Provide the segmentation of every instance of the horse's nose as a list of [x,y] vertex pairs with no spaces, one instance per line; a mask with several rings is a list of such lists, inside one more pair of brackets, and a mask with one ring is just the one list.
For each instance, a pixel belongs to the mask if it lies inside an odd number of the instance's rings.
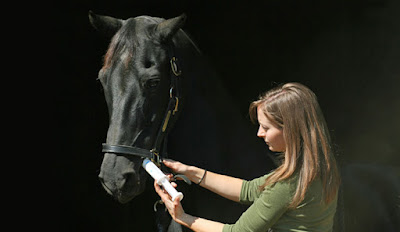
[[100,182],[102,186],[106,191],[108,194],[113,195],[113,193],[110,188],[110,187],[105,184],[104,178],[100,175],[98,177]]

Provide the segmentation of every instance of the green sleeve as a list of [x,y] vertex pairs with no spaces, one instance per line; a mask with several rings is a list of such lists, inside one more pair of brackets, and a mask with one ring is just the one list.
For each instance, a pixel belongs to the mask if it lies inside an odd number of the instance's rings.
[[260,195],[262,191],[261,191],[259,187],[263,184],[264,184],[266,179],[268,175],[264,175],[264,176],[248,181],[244,180],[242,186],[241,190],[240,197],[239,196],[240,203],[246,204],[248,205],[254,202]]
[[[283,181],[275,184],[266,188],[265,190],[261,192],[259,196],[254,202],[241,216],[235,224],[225,224],[222,232],[246,232],[244,231],[258,232],[267,231],[287,210],[290,203],[292,199],[294,189],[292,185],[289,181]],[[249,196],[247,199],[250,200],[254,198]]]

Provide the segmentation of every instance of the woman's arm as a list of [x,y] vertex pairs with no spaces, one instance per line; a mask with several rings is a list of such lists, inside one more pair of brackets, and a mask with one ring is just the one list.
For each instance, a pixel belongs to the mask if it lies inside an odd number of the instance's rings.
[[163,160],[164,164],[175,172],[183,174],[189,178],[193,182],[197,184],[201,181],[200,186],[201,186],[221,196],[236,202],[239,202],[239,198],[242,186],[243,180],[238,178],[228,176],[215,173],[193,166],[189,166],[176,161],[170,160]]
[[224,224],[219,222],[213,221],[206,219],[189,215],[190,214],[184,214],[181,218],[177,218],[173,219],[176,221],[180,224],[185,226],[194,231],[199,232],[222,232],[223,230]]
[[[180,224],[187,227],[192,230],[196,232],[222,232],[223,230],[224,224],[222,223],[209,220],[203,218],[195,217],[185,213],[180,202],[179,198],[176,198],[175,201],[172,201],[170,195],[157,184],[157,181],[154,181],[155,190],[161,198],[169,212],[173,220],[174,220]],[[172,186],[176,187],[176,183],[172,182]]]
[[[185,213],[178,198],[173,202],[169,194],[158,185],[155,180],[154,185],[156,191],[161,198],[173,219],[180,224],[185,226],[196,232],[201,231],[216,232],[229,231],[233,232],[250,231],[258,232],[265,231],[273,225],[286,211],[292,199],[293,194],[296,188],[291,182],[287,181],[278,182],[272,187],[265,189],[248,209],[243,213],[235,224],[225,224],[189,215]],[[226,180],[235,182],[236,178],[232,178],[210,172],[210,176],[208,171],[201,184],[208,186],[207,179],[212,182],[211,186],[215,184]],[[181,166],[181,163],[177,166],[194,170],[185,170],[189,173],[197,175],[196,180],[194,176],[190,178],[193,182],[202,179],[199,174],[203,169]],[[255,184],[263,180],[261,177],[252,182],[243,183],[243,188],[247,188],[246,185]],[[176,187],[176,183],[172,182],[171,184]],[[217,187],[218,191],[224,192]]]

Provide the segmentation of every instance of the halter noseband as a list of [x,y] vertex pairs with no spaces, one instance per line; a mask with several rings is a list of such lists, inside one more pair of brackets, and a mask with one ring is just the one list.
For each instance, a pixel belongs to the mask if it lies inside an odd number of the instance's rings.
[[[163,122],[160,127],[154,144],[153,149],[149,150],[137,147],[125,145],[112,145],[104,143],[102,145],[102,152],[107,153],[111,153],[127,155],[131,155],[138,156],[142,158],[148,158],[159,166],[161,165],[162,158],[166,156],[165,146],[161,146],[166,144],[166,137],[170,123],[172,117],[176,116],[176,113],[178,110],[180,95],[179,75],[183,74],[179,66],[178,60],[173,54],[173,49],[170,45],[169,52],[170,56],[171,76],[171,80],[170,97],[167,109],[164,118]],[[161,151],[161,147],[163,148],[163,151]]]

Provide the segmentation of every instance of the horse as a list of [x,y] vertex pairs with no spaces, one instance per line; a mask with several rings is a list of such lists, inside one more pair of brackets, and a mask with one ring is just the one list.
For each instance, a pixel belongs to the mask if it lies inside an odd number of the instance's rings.
[[[169,19],[147,16],[140,16],[124,19],[96,14],[90,11],[89,18],[92,26],[108,38],[112,38],[104,58],[104,65],[100,70],[98,76],[103,88],[109,115],[109,124],[106,141],[103,145],[104,157],[100,168],[99,179],[106,192],[122,204],[132,202],[143,193],[155,192],[147,182],[153,182],[141,166],[143,157],[149,158],[160,165],[160,160],[167,157],[188,164],[205,168],[211,171],[247,179],[258,177],[270,171],[275,167],[274,153],[268,150],[262,140],[256,137],[256,131],[247,118],[240,113],[239,109],[198,47],[183,29],[186,18],[185,14]],[[235,222],[246,207],[231,202],[195,185],[188,187],[183,182],[177,186],[184,192],[183,204],[186,210],[192,214],[227,223]],[[186,231],[169,220],[165,223],[157,223],[157,231]],[[157,198],[148,201],[148,207],[152,207]],[[154,230],[154,226],[150,226],[146,231]]]

